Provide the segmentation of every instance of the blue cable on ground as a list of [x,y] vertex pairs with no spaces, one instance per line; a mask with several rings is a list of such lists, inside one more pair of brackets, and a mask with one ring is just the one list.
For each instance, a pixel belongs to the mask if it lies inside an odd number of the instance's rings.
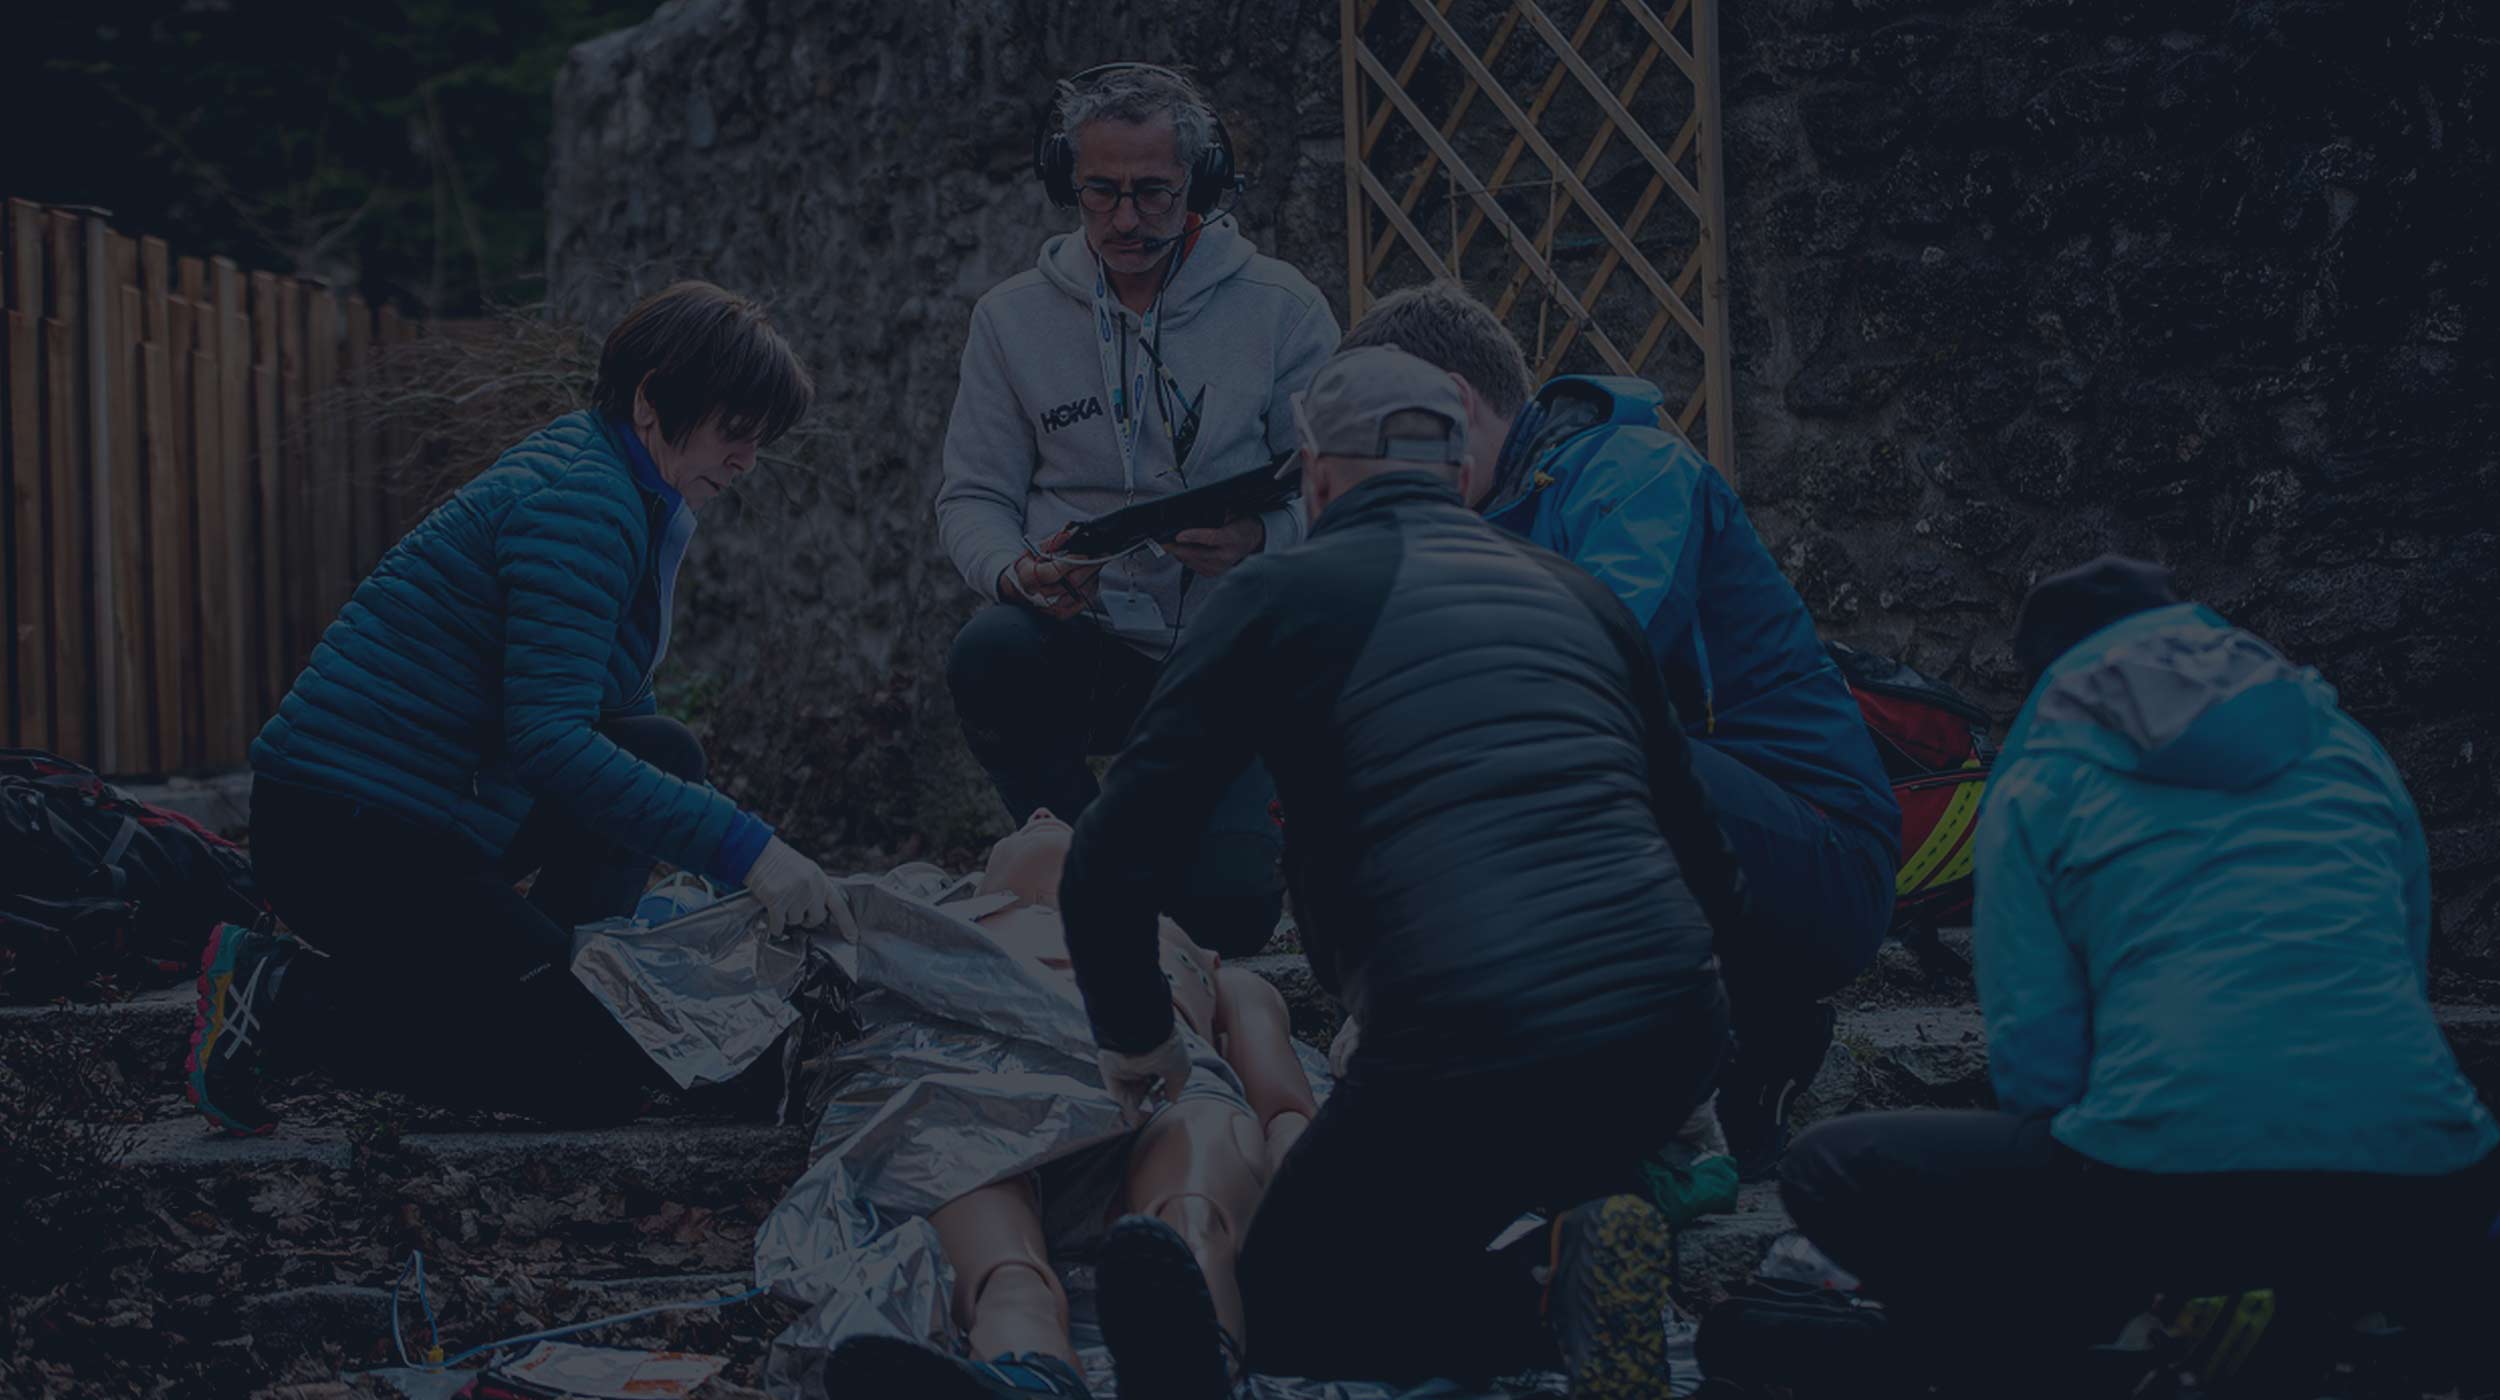
[[401,1327],[400,1298],[401,1290],[411,1277],[415,1278],[420,1304],[428,1326],[429,1359],[440,1356],[439,1331],[425,1284],[422,1251],[412,1251],[392,1289],[390,1303],[393,1337],[396,1351],[403,1366],[419,1365],[408,1356]]
[[[527,1333],[476,1346],[448,1358],[442,1358],[434,1315],[426,1295],[422,1252],[413,1250],[392,1290],[390,1304],[394,1342],[403,1366],[433,1372],[450,1369],[481,1355],[529,1342],[552,1340],[668,1312],[713,1309],[732,1306],[763,1296],[768,1290],[761,1286],[740,1293],[710,1299],[662,1304],[556,1328]],[[408,1357],[401,1330],[399,1303],[401,1288],[413,1274],[429,1328],[429,1358],[422,1363]]]

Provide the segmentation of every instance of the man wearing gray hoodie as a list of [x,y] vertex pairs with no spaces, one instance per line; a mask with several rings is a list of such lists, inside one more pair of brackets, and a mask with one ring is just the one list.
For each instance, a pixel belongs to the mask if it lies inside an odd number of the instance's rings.
[[[1182,76],[1145,64],[1093,69],[1059,85],[1056,131],[1038,144],[1035,167],[1054,203],[1080,211],[1081,228],[1045,241],[1035,267],[995,287],[975,305],[947,433],[936,510],[942,543],[968,583],[991,602],[955,638],[948,678],[968,742],[1018,825],[1040,808],[1073,822],[1098,792],[1087,756],[1117,752],[1189,616],[1218,578],[1247,557],[1299,544],[1305,525],[1300,503],[1177,534],[1103,564],[1049,558],[1059,532],[1073,523],[1267,466],[1297,442],[1291,403],[1335,348],[1340,330],[1323,296],[1293,268],[1257,253],[1225,211],[1238,186],[1229,141],[1207,100]],[[1198,942],[1229,955],[1255,951],[1273,929],[1281,903],[1271,782],[1255,767],[1224,797],[1182,896],[1167,910]]]

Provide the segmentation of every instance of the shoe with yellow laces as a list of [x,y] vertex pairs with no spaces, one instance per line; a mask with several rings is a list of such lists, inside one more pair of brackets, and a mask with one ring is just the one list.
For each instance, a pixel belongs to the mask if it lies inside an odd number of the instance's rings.
[[1543,1313],[1563,1358],[1573,1400],[1644,1400],[1668,1394],[1670,1374],[1665,1317],[1672,1272],[1672,1247],[1668,1222],[1652,1203],[1636,1196],[1617,1195],[1586,1203],[1563,1213],[1552,1223]]

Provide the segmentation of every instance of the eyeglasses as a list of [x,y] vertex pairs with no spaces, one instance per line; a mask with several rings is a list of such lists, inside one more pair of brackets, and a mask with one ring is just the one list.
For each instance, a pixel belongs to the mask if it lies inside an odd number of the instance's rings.
[[1079,203],[1089,212],[1104,214],[1114,211],[1123,200],[1132,201],[1140,217],[1158,217],[1170,212],[1184,188],[1160,184],[1150,184],[1127,190],[1107,183],[1089,182],[1078,187]]

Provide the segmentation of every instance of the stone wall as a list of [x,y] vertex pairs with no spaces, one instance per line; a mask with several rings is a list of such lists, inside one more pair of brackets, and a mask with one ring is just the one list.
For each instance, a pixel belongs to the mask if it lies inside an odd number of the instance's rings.
[[[2500,965],[2500,726],[2486,697],[2500,546],[2488,292],[2495,234],[2466,200],[2494,175],[2486,115],[2493,21],[2475,5],[1724,0],[1740,483],[1762,530],[1831,634],[1908,656],[2009,714],[2019,697],[2003,637],[2015,601],[2038,574],[2113,547],[2168,559],[2192,590],[2321,667],[2398,756],[2432,827],[2449,964]],[[1345,304],[1335,5],[1324,0],[1209,0],[1159,5],[973,0],[882,7],[823,0],[676,0],[643,26],[578,48],[560,83],[549,205],[555,306],[597,327],[666,276],[692,273],[769,295],[820,376],[819,412],[779,465],[709,512],[688,575],[668,694],[708,732],[723,783],[846,861],[967,854],[1000,821],[957,739],[941,676],[945,642],[976,601],[932,547],[936,457],[970,303],[1064,224],[1026,174],[1049,77],[1118,55],[1187,62],[1207,76],[1258,180],[1242,215],[1249,233]]]
[[1995,2],[1957,6],[1864,0],[1737,0],[1727,6],[1732,249],[1744,496],[1825,627],[1939,671],[2008,715],[2020,700],[2005,625],[2030,580],[2110,548],[2172,562],[2182,586],[2320,669],[2399,760],[2430,829],[2445,948],[2455,965],[2500,960],[2500,730],[2491,696],[2500,629],[2488,600],[2500,572],[2500,467],[2494,457],[2494,326],[2492,221],[2472,213],[2492,187],[2492,11],[2469,4]]

